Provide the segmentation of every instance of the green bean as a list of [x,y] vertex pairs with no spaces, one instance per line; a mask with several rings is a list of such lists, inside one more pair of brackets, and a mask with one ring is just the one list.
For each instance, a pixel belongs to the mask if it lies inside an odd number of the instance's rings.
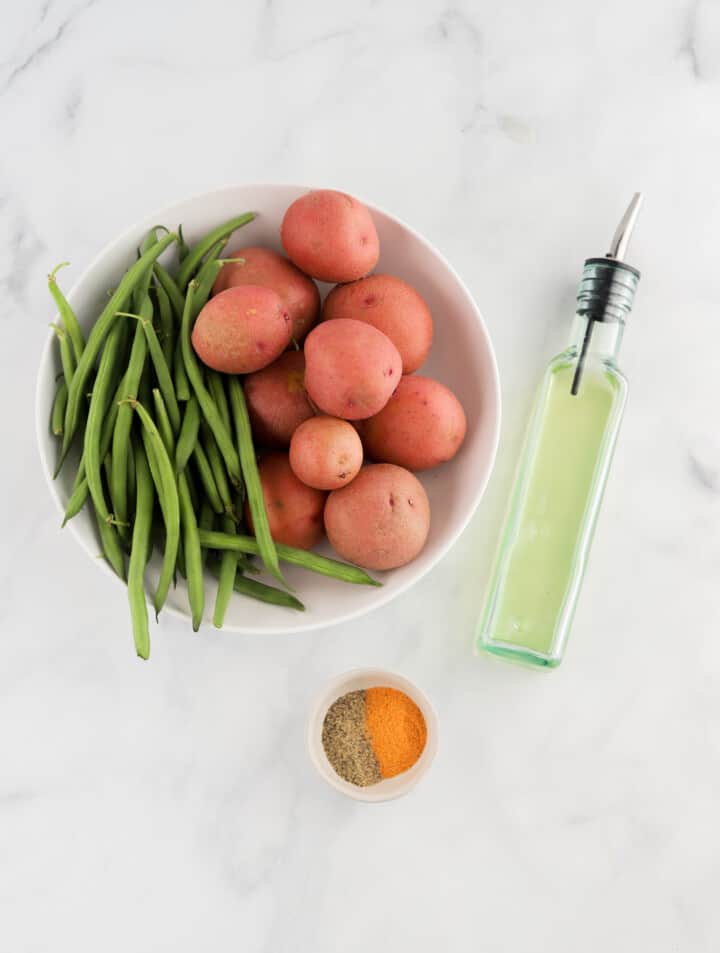
[[224,424],[230,434],[232,434],[232,429],[230,413],[222,376],[216,370],[208,370],[206,376],[208,388],[211,395],[217,406]]
[[229,516],[235,521],[237,517],[234,510],[233,501],[225,470],[223,461],[214,438],[208,427],[202,427],[200,441],[210,465],[215,485],[223,505],[224,513]]
[[201,372],[191,345],[190,336],[194,304],[195,282],[191,280],[187,292],[180,337],[185,368],[192,387],[198,399],[203,415],[215,438],[233,484],[237,486],[241,483],[240,462],[229,432],[223,423],[220,413],[204,385]]
[[303,603],[290,593],[278,588],[267,585],[257,580],[249,579],[243,575],[237,574],[234,583],[234,589],[239,593],[263,602],[294,609],[298,611],[306,611]]
[[182,226],[180,224],[177,229],[178,237],[178,258],[180,265],[190,252],[190,248],[185,241]]
[[137,500],[137,475],[136,470],[135,455],[132,451],[132,446],[127,455],[127,490],[128,512],[134,512]]
[[[215,519],[215,514],[207,498],[203,496],[200,507],[197,523],[199,530],[213,530]],[[201,558],[204,567],[208,551],[205,549],[201,549]]]
[[147,347],[151,358],[160,390],[174,430],[179,430],[181,421],[179,409],[169,368],[152,322],[152,306],[148,297],[143,308],[144,313],[134,314],[127,312],[120,312],[120,316],[131,317],[139,320],[146,338]]
[[194,304],[195,316],[200,312],[209,299],[216,280],[224,263],[220,256],[227,241],[222,241],[213,246],[194,280],[197,286],[194,298]]
[[246,403],[242,387],[237,377],[231,375],[228,379],[230,400],[236,431],[236,437],[239,450],[247,498],[260,554],[266,567],[279,581],[285,583],[279,567],[278,553],[270,532],[262,487],[258,471]]
[[183,546],[187,575],[186,575],[193,630],[198,632],[203,616],[205,599],[202,554],[197,523],[189,492],[186,474],[182,473],[178,479],[178,483],[183,531]]
[[68,262],[62,262],[48,276],[48,284],[49,290],[57,306],[64,327],[71,341],[76,364],[79,361],[85,346],[84,337],[72,308],[57,284],[56,275],[59,269],[69,264]]
[[197,400],[194,396],[185,404],[185,409],[175,451],[175,470],[178,474],[183,471],[197,443],[200,420],[200,412]]
[[84,475],[73,490],[66,506],[62,527],[81,511],[88,497],[88,488],[87,479]]
[[173,376],[176,395],[178,401],[186,402],[191,399],[192,393],[185,367],[182,351],[182,345],[180,336],[177,337],[173,359]]
[[[127,491],[127,460],[133,416],[133,407],[121,399],[116,420],[112,446],[112,466],[110,482],[110,492],[116,519],[120,525],[120,532],[123,537],[128,535],[124,524],[128,524]],[[129,362],[125,373],[122,399],[137,399],[141,379],[147,355],[147,341],[141,321],[136,325]],[[148,317],[151,306],[150,299],[146,295],[141,308],[142,317]]]
[[118,351],[122,340],[123,326],[118,324],[111,331],[103,351],[95,381],[85,433],[83,454],[88,487],[99,520],[107,524],[109,528],[103,537],[113,556],[111,564],[117,563],[117,552],[121,550],[115,527],[111,525],[114,521],[108,510],[102,483],[101,469],[104,458],[100,454],[101,433],[103,422],[107,409],[108,398]]
[[155,293],[157,300],[160,331],[159,337],[163,356],[168,369],[172,367],[173,359],[173,351],[175,332],[175,324],[170,300],[163,286],[158,282],[155,286]]
[[[132,296],[133,309],[138,310],[141,308],[146,295],[148,295],[153,275],[153,270],[149,267],[138,282]],[[140,258],[157,244],[158,240],[156,232],[158,228],[153,228],[148,233],[138,249],[138,258]]]
[[159,285],[163,288],[168,297],[178,326],[182,316],[184,305],[184,297],[173,278],[159,262],[156,262],[153,267],[154,273]]
[[128,569],[128,593],[136,652],[142,659],[148,659],[150,652],[150,640],[144,578],[150,551],[150,537],[152,525],[154,494],[153,484],[147,460],[140,444],[135,444],[133,453],[137,484],[137,496],[131,548]]
[[118,576],[124,580],[125,578],[125,560],[123,552],[120,546],[118,537],[114,527],[100,516],[96,508],[93,507],[93,511],[97,525],[104,557]]
[[172,458],[174,454],[174,439],[172,427],[162,395],[159,389],[154,388],[152,392],[155,408],[155,412],[158,428],[169,456]]
[[[225,550],[221,556],[217,591],[214,609],[213,622],[215,627],[222,628],[228,606],[233,590],[237,572],[237,566],[238,562],[236,553],[230,550]],[[223,516],[221,523],[222,531],[232,536],[235,532],[235,524],[231,517]]]
[[150,468],[157,491],[165,521],[166,539],[162,568],[155,595],[154,603],[156,616],[164,604],[175,569],[180,529],[180,506],[177,486],[171,462],[159,431],[147,410],[138,400],[128,401],[140,418],[147,447],[152,447],[151,452],[147,454]]
[[[239,571],[235,578],[233,589],[237,592],[254,599],[268,603],[294,609],[300,611],[305,611],[305,606],[295,596],[283,590],[267,585],[257,580],[245,578]],[[218,560],[211,560],[208,565],[208,570],[214,577],[218,578],[220,572]]]
[[69,337],[65,331],[61,326],[53,324],[52,327],[59,342],[62,370],[67,386],[70,387],[75,371],[76,365],[71,343]]
[[69,391],[60,467],[70,447],[79,422],[81,405],[89,376],[104,342],[116,320],[117,312],[123,310],[134,289],[149,267],[176,238],[174,234],[169,234],[159,241],[128,269],[94,325],[77,366]]
[[63,375],[58,384],[55,396],[53,401],[51,415],[51,427],[52,433],[56,436],[62,436],[64,424],[64,414],[67,401],[68,389],[66,381]]
[[233,218],[210,231],[193,247],[183,261],[179,269],[177,277],[177,284],[181,291],[185,290],[194,272],[210,249],[220,241],[228,237],[237,229],[252,221],[255,217],[255,213],[250,212]]
[[[313,552],[277,543],[276,546],[279,557],[283,560],[321,574],[354,584],[380,586],[381,584],[373,579],[363,570],[358,567],[319,555]],[[200,545],[219,550],[231,550],[251,554],[260,554],[259,542],[253,537],[238,534],[234,536],[219,532],[202,531],[200,535]]]
[[211,467],[206,454],[201,444],[197,443],[193,452],[193,456],[198,474],[204,490],[207,499],[214,512],[219,515],[223,514],[225,511],[224,505],[219,495],[214,479]]

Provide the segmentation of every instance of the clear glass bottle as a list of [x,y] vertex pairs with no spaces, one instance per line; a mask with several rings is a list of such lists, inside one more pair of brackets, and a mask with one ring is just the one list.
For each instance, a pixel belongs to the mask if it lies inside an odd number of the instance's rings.
[[578,306],[568,349],[549,362],[529,425],[477,635],[477,647],[503,658],[551,669],[561,663],[571,626],[626,401],[627,381],[616,364],[626,317],[631,310],[639,273],[618,259],[626,247],[641,203],[637,194],[618,229],[609,256],[586,260],[578,294]]

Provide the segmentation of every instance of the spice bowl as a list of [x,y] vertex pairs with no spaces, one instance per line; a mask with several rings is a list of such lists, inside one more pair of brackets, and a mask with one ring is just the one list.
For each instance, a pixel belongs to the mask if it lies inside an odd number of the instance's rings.
[[[338,791],[354,799],[367,802],[379,802],[397,798],[409,792],[426,773],[434,759],[438,742],[438,721],[436,713],[429,699],[417,686],[401,675],[378,668],[358,668],[339,675],[324,686],[311,707],[306,727],[306,740],[309,757],[319,773],[327,783]],[[345,780],[336,772],[327,756],[323,743],[323,727],[326,715],[333,704],[346,694],[380,687],[394,689],[406,695],[419,709],[425,721],[426,733],[425,745],[417,761],[401,773],[366,786],[357,785]]]

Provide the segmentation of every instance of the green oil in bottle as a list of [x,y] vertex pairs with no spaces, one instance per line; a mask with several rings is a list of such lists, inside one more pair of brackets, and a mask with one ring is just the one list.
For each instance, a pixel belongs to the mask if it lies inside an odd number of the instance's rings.
[[626,399],[628,384],[616,364],[626,315],[630,312],[639,273],[618,259],[626,247],[641,201],[636,195],[617,231],[609,257],[587,260],[578,294],[578,310],[569,347],[551,362],[546,371],[527,434],[477,636],[478,647],[498,657],[552,669],[562,660],[583,578]]

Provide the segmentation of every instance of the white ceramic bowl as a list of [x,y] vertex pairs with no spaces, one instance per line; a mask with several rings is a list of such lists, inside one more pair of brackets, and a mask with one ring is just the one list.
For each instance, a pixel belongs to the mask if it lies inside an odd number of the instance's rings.
[[[377,576],[383,583],[383,588],[352,586],[288,566],[286,576],[307,608],[304,614],[234,595],[227,612],[226,629],[246,633],[302,631],[346,621],[385,604],[421,578],[441,558],[463,530],[482,497],[494,463],[500,427],[500,397],[498,371],[490,339],[479,310],[459,276],[431,244],[395,217],[367,203],[379,233],[381,253],[377,271],[395,274],[410,282],[426,299],[433,313],[435,334],[431,355],[421,371],[451,386],[466,410],[468,429],[464,446],[453,461],[420,476],[430,498],[432,518],[428,541],[421,555],[409,565]],[[228,250],[245,245],[266,245],[280,250],[279,227],[287,206],[308,188],[289,185],[255,185],[230,187],[188,198],[151,214],[108,244],[77,280],[68,296],[86,332],[106,300],[107,291],[134,259],[140,240],[153,225],[182,226],[189,243],[222,221],[245,210],[258,211],[258,218],[238,232]],[[70,494],[74,472],[72,458],[54,482],[52,477],[59,445],[49,430],[49,416],[60,361],[51,331],[41,357],[36,394],[36,430],[42,466],[59,513],[63,513]],[[103,559],[98,559],[99,545],[93,520],[85,509],[64,530],[74,537],[102,571],[113,574]],[[189,619],[185,586],[180,582],[169,594],[166,611]],[[206,620],[212,616],[215,582],[208,577]],[[150,586],[157,580],[159,560],[156,554],[147,574]],[[320,286],[324,295],[330,286]]]
[[[379,802],[393,799],[408,793],[427,772],[436,754],[438,742],[438,719],[431,702],[419,688],[403,676],[380,669],[360,668],[339,675],[322,689],[311,708],[306,726],[306,743],[309,756],[317,770],[327,783],[340,792],[354,799],[367,802]],[[388,687],[400,690],[416,703],[425,718],[427,733],[426,745],[418,761],[410,768],[401,774],[367,787],[360,787],[343,780],[335,771],[326,756],[322,742],[322,731],[325,715],[336,699],[349,692],[368,689],[374,687]]]

